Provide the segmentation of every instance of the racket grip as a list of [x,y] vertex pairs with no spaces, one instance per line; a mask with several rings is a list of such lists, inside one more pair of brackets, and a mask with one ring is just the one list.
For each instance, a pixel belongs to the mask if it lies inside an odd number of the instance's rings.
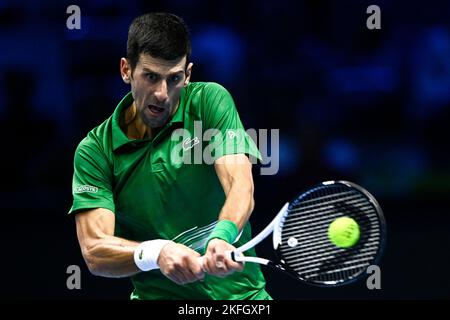
[[232,260],[232,261],[236,262],[235,257],[235,252],[233,251],[226,251],[225,253],[226,257]]
[[[236,252],[229,250],[231,251],[226,251],[225,254],[227,257],[228,258],[236,262],[238,261],[236,260],[235,256],[238,256],[234,253]],[[198,263],[203,266],[201,267],[203,268],[203,267],[204,256],[200,256],[198,258],[197,256]]]

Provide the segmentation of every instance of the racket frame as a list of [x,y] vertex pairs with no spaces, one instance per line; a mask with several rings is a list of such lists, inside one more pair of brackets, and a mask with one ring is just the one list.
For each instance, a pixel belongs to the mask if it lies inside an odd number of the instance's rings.
[[[346,281],[322,283],[311,282],[298,277],[294,271],[290,270],[288,266],[284,264],[278,252],[278,248],[281,243],[281,232],[280,223],[283,222],[289,211],[289,201],[282,208],[269,225],[250,241],[233,251],[227,251],[227,256],[236,262],[250,262],[270,266],[285,272],[296,279],[314,286],[325,287],[334,287],[354,282],[363,276],[362,273]],[[380,259],[384,251],[387,235],[385,218],[380,206],[375,198],[366,190],[360,186],[348,181],[340,180],[330,180],[318,184],[309,190],[298,195],[295,199],[299,199],[303,195],[325,185],[342,184],[355,189],[362,193],[374,206],[377,212],[380,223],[380,244],[372,265],[378,265]],[[275,262],[264,258],[256,257],[246,257],[242,253],[254,247],[267,237],[273,232],[273,246],[280,263]]]

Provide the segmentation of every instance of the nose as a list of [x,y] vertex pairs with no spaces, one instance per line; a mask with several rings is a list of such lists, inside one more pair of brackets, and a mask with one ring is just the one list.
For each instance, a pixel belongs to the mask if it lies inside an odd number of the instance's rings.
[[155,96],[159,103],[160,102],[165,102],[168,98],[167,84],[166,81],[163,80],[159,82],[155,92]]

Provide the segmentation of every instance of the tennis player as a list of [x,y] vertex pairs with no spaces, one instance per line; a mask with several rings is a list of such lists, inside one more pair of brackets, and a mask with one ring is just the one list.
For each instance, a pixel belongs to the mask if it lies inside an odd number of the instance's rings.
[[[74,160],[73,204],[69,212],[76,217],[77,235],[83,256],[90,271],[95,275],[107,277],[131,277],[134,288],[130,299],[271,299],[265,288],[265,280],[258,264],[251,263],[244,265],[227,258],[225,252],[247,242],[251,237],[249,218],[254,206],[252,166],[248,156],[261,158],[253,141],[245,132],[232,98],[225,88],[215,83],[190,83],[193,65],[190,61],[191,45],[186,25],[180,17],[165,13],[150,13],[136,18],[129,28],[126,58],[120,60],[120,70],[123,81],[131,86],[131,91],[120,101],[111,117],[88,133],[77,147]],[[212,164],[203,163],[198,164],[175,161],[172,155],[175,148],[187,153],[202,145],[202,138],[195,128],[200,121],[203,130],[216,129],[223,134],[223,139],[215,140],[216,146]],[[181,142],[173,138],[173,133],[181,129],[191,137]],[[255,255],[254,249],[246,255]],[[197,258],[204,254],[203,262]]]

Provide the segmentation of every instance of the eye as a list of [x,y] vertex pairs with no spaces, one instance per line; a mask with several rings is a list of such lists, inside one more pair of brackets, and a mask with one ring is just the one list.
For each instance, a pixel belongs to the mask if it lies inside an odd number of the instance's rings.
[[146,73],[145,75],[148,80],[154,81],[158,80],[158,75],[157,75],[153,73]]
[[179,82],[181,80],[181,76],[177,75],[173,75],[175,76],[171,76],[169,79],[169,82],[175,84]]

